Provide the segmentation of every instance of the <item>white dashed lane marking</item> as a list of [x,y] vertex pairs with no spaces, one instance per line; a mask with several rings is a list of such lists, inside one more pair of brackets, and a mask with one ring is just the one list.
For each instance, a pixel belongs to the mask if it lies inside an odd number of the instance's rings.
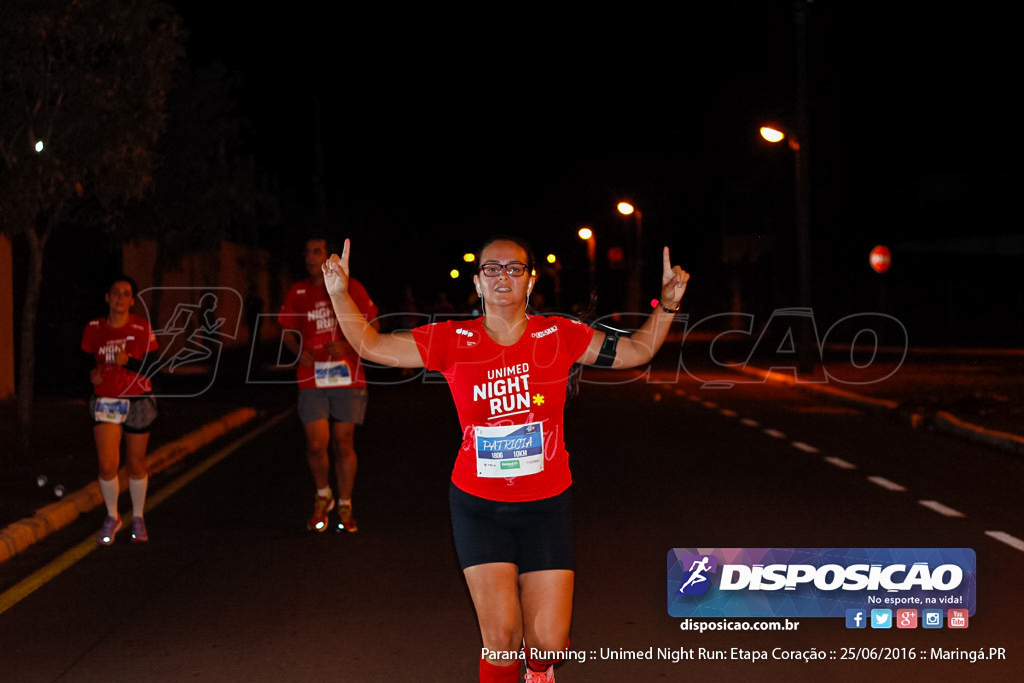
[[1007,545],[1019,551],[1024,552],[1024,541],[1016,537],[1001,531],[985,531],[986,535]]
[[[965,518],[966,514],[934,500],[919,500],[919,504],[941,515],[952,518]],[[1002,531],[985,531],[986,535],[1019,551],[1024,552],[1024,540]],[[702,400],[696,394],[687,394],[680,390],[676,390],[676,394],[682,396],[709,409],[717,409],[720,414],[727,417],[738,417],[737,413],[729,409],[719,409],[715,402]],[[868,481],[888,491],[901,492],[907,491],[907,487],[881,476],[866,476]],[[857,465],[841,458],[827,455],[823,460],[841,469],[852,470],[857,469]],[[798,450],[809,453],[818,453],[819,449],[805,442],[795,441],[790,444]],[[787,438],[784,432],[771,428],[763,428],[763,433],[771,438],[782,439]],[[746,426],[754,428],[761,426],[759,422],[751,418],[740,418],[739,421]]]
[[866,478],[871,482],[885,489],[892,491],[906,491],[907,489],[903,485],[899,484],[880,476],[870,476]]
[[951,517],[965,517],[965,514],[936,501],[932,500],[919,500],[919,504],[944,516]]

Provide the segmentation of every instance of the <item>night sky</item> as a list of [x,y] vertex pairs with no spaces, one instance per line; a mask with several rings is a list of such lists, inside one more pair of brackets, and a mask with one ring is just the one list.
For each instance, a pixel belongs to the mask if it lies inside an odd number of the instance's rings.
[[[175,3],[191,35],[187,50],[194,66],[219,60],[242,74],[239,109],[249,120],[259,170],[280,178],[296,237],[315,219],[315,107],[319,105],[328,223],[337,235],[353,237],[355,272],[381,290],[402,283],[432,289],[434,265],[446,267],[492,232],[512,232],[530,238],[537,252],[556,251],[564,261],[563,277],[580,279],[585,251],[575,231],[588,223],[609,246],[625,228],[613,205],[621,197],[632,197],[644,209],[644,230],[650,252],[667,243],[682,265],[710,285],[702,302],[708,311],[728,305],[721,255],[722,234],[753,232],[777,239],[776,293],[787,306],[793,265],[793,157],[787,149],[766,146],[756,135],[759,121],[795,117],[797,51],[791,2],[720,2],[662,10],[527,10],[513,7],[461,12],[433,6],[416,9],[306,9],[306,2],[258,7],[182,0]],[[894,247],[893,280],[897,280],[902,248],[919,249],[921,241],[1021,232],[1020,221],[1010,219],[1018,190],[1020,141],[1011,133],[1019,58],[1011,39],[1010,11],[986,5],[983,11],[901,3],[839,3],[817,1],[809,6],[807,41],[813,273],[816,299],[828,290],[857,307],[859,290],[876,288],[866,254],[878,242]]]

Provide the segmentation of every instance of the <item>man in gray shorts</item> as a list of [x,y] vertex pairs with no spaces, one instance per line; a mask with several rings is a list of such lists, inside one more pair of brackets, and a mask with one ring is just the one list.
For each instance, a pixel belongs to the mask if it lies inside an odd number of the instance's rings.
[[[354,438],[355,426],[363,423],[367,402],[367,390],[360,358],[341,332],[324,284],[322,265],[330,254],[326,239],[314,236],[305,243],[305,264],[310,277],[292,285],[277,318],[285,330],[284,345],[298,356],[297,375],[299,389],[298,412],[306,434],[306,456],[316,488],[313,512],[306,525],[311,531],[324,532],[329,525],[329,512],[337,507],[339,532],[356,532],[357,527],[353,513],[352,496],[357,466]],[[376,327],[377,308],[360,283],[357,301],[361,313]],[[334,458],[337,491],[332,491],[329,480],[331,454]]]

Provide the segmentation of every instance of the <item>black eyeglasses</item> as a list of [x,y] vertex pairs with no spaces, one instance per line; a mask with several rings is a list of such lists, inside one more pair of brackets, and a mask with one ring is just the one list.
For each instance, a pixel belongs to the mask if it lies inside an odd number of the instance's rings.
[[494,263],[489,263],[483,264],[480,268],[480,272],[489,277],[497,277],[503,270],[509,277],[520,277],[527,273],[528,269],[527,265],[520,262],[511,262],[506,264]]

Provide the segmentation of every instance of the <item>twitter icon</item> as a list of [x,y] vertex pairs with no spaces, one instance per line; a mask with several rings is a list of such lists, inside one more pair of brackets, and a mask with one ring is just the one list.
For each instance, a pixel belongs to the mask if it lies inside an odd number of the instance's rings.
[[871,627],[877,629],[887,629],[892,628],[892,611],[889,609],[871,609]]

